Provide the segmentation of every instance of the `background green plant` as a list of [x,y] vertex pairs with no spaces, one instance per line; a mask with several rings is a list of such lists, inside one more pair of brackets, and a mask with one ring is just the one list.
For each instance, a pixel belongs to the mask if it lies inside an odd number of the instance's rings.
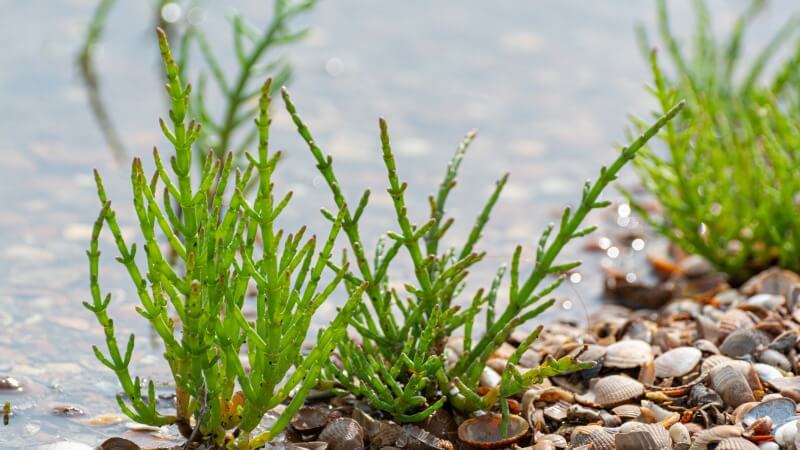
[[[661,115],[678,98],[686,98],[687,106],[681,116],[667,125],[657,138],[664,148],[646,147],[635,163],[644,184],[664,209],[659,215],[648,212],[627,192],[631,203],[653,227],[687,252],[702,255],[738,283],[760,270],[775,264],[800,271],[800,217],[797,213],[800,181],[797,176],[800,138],[797,91],[800,59],[800,42],[796,38],[799,22],[796,17],[790,18],[748,65],[742,65],[743,35],[766,2],[756,1],[737,19],[731,32],[720,40],[714,35],[709,8],[704,1],[695,1],[695,29],[689,52],[685,51],[671,30],[666,2],[659,0],[657,4],[658,31],[672,70],[669,74],[663,69],[643,30],[639,30],[640,42],[651,63],[654,84],[650,89],[660,108],[654,115]],[[792,51],[780,61],[776,56],[782,48]],[[641,130],[647,125],[642,121],[634,119],[635,126]]]
[[[271,81],[262,85],[257,114],[258,155],[245,154],[248,163],[243,172],[234,169],[232,152],[223,160],[207,156],[198,182],[192,178],[193,147],[201,133],[201,125],[189,119],[191,87],[183,83],[163,32],[159,30],[159,39],[167,76],[167,90],[172,103],[168,121],[160,120],[161,130],[174,148],[169,172],[156,148],[153,153],[156,170],[148,177],[140,160],[134,159],[131,177],[134,207],[144,241],[145,264],[136,263],[137,244],[127,245],[98,173],[94,173],[102,208],[94,226],[89,255],[92,301],[84,303],[104,328],[108,355],[93,347],[98,359],[116,373],[125,395],[117,397],[121,409],[136,422],[152,425],[177,424],[184,437],[223,446],[231,429],[241,450],[265,444],[283,429],[317,381],[321,370],[340,339],[345,336],[348,318],[359,305],[362,287],[357,287],[329,326],[319,333],[316,346],[307,354],[300,353],[314,313],[333,292],[348,270],[344,265],[326,284],[321,281],[343,221],[341,212],[334,220],[320,248],[315,237],[305,238],[305,228],[287,236],[275,223],[291,198],[291,191],[278,200],[271,178],[281,154],[269,152],[269,113]],[[167,416],[157,410],[154,386],[151,381],[144,392],[141,380],[130,373],[135,336],[131,335],[123,351],[116,339],[114,323],[106,313],[112,296],[102,296],[99,284],[99,237],[104,226],[110,230],[119,252],[118,261],[123,264],[135,285],[140,303],[136,311],[148,320],[164,345],[164,355],[176,383],[176,414]],[[285,402],[289,403],[268,431],[250,436],[266,412]],[[254,289],[256,316],[251,323],[243,313],[249,290]],[[257,187],[254,201],[248,202],[243,192],[253,178]],[[165,240],[179,262],[171,265],[161,247]],[[239,358],[245,349],[247,368]],[[173,208],[173,202],[180,206],[181,216]]]
[[[477,290],[468,302],[461,301],[471,267],[484,257],[475,248],[508,176],[502,177],[479,214],[467,239],[460,247],[440,250],[441,240],[454,221],[445,217],[446,201],[455,184],[459,166],[475,134],[470,133],[456,151],[436,195],[429,198],[430,214],[423,224],[415,224],[410,217],[405,200],[406,183],[400,180],[390,142],[387,123],[381,118],[379,125],[382,154],[387,174],[388,192],[393,203],[398,231],[388,233],[388,241],[379,241],[374,256],[369,258],[358,226],[371,196],[368,189],[350,209],[334,171],[332,157],[324,155],[284,89],[283,97],[299,133],[303,136],[320,172],[330,189],[335,205],[343,214],[342,228],[348,239],[352,256],[344,253],[341,266],[329,264],[338,274],[350,259],[355,270],[346,272],[345,285],[351,293],[365,284],[369,302],[362,303],[349,323],[360,336],[361,344],[345,340],[339,346],[340,360],[328,368],[328,376],[342,384],[346,390],[366,399],[375,407],[388,413],[400,422],[415,422],[424,419],[446,403],[463,412],[492,408],[499,401],[504,414],[508,414],[507,399],[546,376],[587,368],[568,357],[558,360],[548,359],[537,369],[520,373],[514,366],[539,333],[533,333],[510,360],[500,383],[483,396],[478,394],[479,381],[489,358],[516,328],[535,318],[555,302],[547,297],[564,281],[562,274],[578,266],[579,262],[557,264],[556,259],[566,244],[593,231],[594,227],[581,229],[581,224],[589,211],[609,204],[598,199],[604,188],[615,179],[619,170],[681,109],[679,105],[670,110],[620,154],[611,166],[602,169],[596,183],[585,183],[580,203],[574,211],[568,208],[563,213],[559,227],[550,226],[542,234],[536,252],[536,263],[526,271],[520,267],[522,247],[517,247],[511,263],[507,305],[501,308],[496,305],[497,293],[505,274],[505,267],[500,268],[490,288]],[[389,286],[390,268],[403,249],[413,264],[415,280],[404,285],[404,293]],[[445,348],[448,338],[458,334],[465,336],[461,354],[449,360]],[[473,342],[475,319],[485,312],[485,333]],[[323,212],[330,221],[337,220],[333,213]]]
[[[217,158],[224,159],[227,152],[233,150],[236,163],[244,167],[243,153],[257,140],[257,129],[245,130],[245,126],[258,111],[257,101],[261,87],[257,80],[270,76],[274,79],[273,87],[277,88],[288,83],[292,75],[292,68],[287,58],[279,52],[281,47],[298,42],[308,34],[309,29],[293,27],[292,23],[315,6],[317,0],[273,0],[270,20],[262,29],[252,25],[239,14],[232,14],[230,18],[234,47],[224,51],[235,55],[234,64],[222,64],[217,56],[218,51],[202,29],[184,20],[179,23],[164,22],[161,13],[163,7],[171,3],[179,4],[184,12],[201,6],[200,0],[155,0],[153,4],[155,23],[166,32],[171,41],[180,43],[175,50],[181,77],[199,76],[197,85],[192,94],[191,111],[196,121],[202,125],[196,144],[198,161],[203,162],[209,148],[213,149]],[[100,0],[87,27],[86,37],[79,53],[78,63],[88,93],[90,106],[107,143],[118,161],[126,159],[124,146],[101,94],[99,73],[95,65],[94,50],[101,41],[105,26],[116,0]],[[223,104],[221,115],[217,117],[207,108],[208,96],[221,96]],[[196,68],[192,63],[191,54],[198,54],[201,59]]]

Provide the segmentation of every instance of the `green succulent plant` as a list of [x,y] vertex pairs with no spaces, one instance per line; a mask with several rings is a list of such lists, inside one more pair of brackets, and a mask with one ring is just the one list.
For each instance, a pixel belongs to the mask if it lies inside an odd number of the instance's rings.
[[[120,407],[132,420],[149,425],[176,424],[186,438],[224,445],[235,436],[235,448],[246,449],[262,445],[281,432],[314,386],[333,349],[346,334],[347,320],[359,306],[363,286],[355,288],[334,319],[318,336],[316,346],[305,355],[302,347],[315,312],[330,297],[347,272],[345,265],[328,282],[321,282],[344,219],[344,211],[335,218],[324,240],[305,237],[305,227],[288,235],[275,224],[292,195],[276,196],[272,177],[281,154],[269,149],[271,81],[262,85],[257,114],[258,154],[245,153],[248,163],[242,172],[234,168],[231,152],[222,160],[208,155],[199,180],[192,177],[193,148],[201,132],[200,125],[189,119],[191,86],[183,84],[163,31],[158,33],[166,72],[171,108],[168,121],[160,120],[162,131],[174,148],[168,169],[157,149],[153,152],[156,171],[148,176],[140,160],[134,159],[131,177],[134,208],[144,242],[145,262],[137,262],[137,245],[126,243],[99,174],[95,172],[101,211],[94,225],[89,256],[92,301],[83,304],[94,313],[105,332],[107,354],[94,347],[97,358],[116,373],[125,395],[117,397]],[[119,255],[116,259],[125,266],[141,302],[136,311],[149,321],[162,343],[176,386],[176,414],[158,412],[153,382],[146,386],[129,372],[135,343],[133,334],[123,348],[117,341],[113,320],[107,314],[112,295],[102,296],[99,281],[99,236],[104,227],[112,233]],[[289,403],[266,432],[252,435],[265,413],[285,402]],[[254,290],[255,319],[244,315],[250,290]],[[248,201],[243,192],[253,179],[257,187],[253,201]],[[170,264],[163,243],[177,256],[177,265]],[[172,203],[179,205],[182,215],[176,214]]]
[[[330,189],[335,205],[343,214],[342,229],[350,244],[351,255],[344,254],[341,265],[329,264],[338,274],[349,261],[354,269],[345,273],[345,285],[351,294],[363,287],[369,301],[360,305],[350,324],[359,336],[360,345],[346,339],[340,343],[338,363],[328,366],[328,377],[342,385],[344,390],[366,399],[375,407],[391,415],[399,422],[415,422],[423,420],[445,404],[464,412],[490,409],[499,402],[503,413],[508,414],[507,399],[545,377],[587,368],[570,357],[547,360],[537,369],[521,373],[513,366],[539,333],[533,333],[509,362],[499,385],[482,395],[478,394],[479,381],[489,358],[516,328],[531,321],[554,304],[548,297],[564,280],[562,274],[577,267],[579,262],[557,263],[557,257],[566,244],[593,231],[595,227],[581,228],[582,221],[591,210],[604,207],[609,203],[599,200],[600,194],[642,147],[678,113],[683,104],[677,104],[620,153],[611,166],[602,168],[598,180],[584,185],[581,201],[575,210],[565,209],[559,227],[549,226],[538,241],[535,264],[527,270],[521,267],[522,246],[517,247],[511,262],[507,305],[499,308],[495,301],[507,268],[500,267],[489,289],[478,289],[469,300],[463,300],[470,268],[486,254],[475,249],[508,177],[504,174],[480,212],[465,242],[458,248],[440,249],[442,238],[454,221],[445,217],[446,201],[455,184],[458,169],[474,134],[470,133],[455,152],[436,195],[429,198],[430,215],[423,224],[412,222],[405,200],[406,183],[400,179],[391,145],[386,120],[379,121],[380,145],[398,230],[388,233],[388,242],[380,240],[373,258],[368,257],[359,226],[368,204],[370,191],[366,190],[357,202],[348,203],[334,171],[332,157],[324,155],[284,89],[283,97],[299,132],[303,136],[320,172]],[[389,284],[390,269],[401,251],[405,251],[413,263],[414,281],[406,284],[402,293]],[[445,346],[450,337],[464,335],[463,348],[455,360],[448,360]],[[479,314],[486,314],[485,331],[479,338],[473,339],[475,321]],[[326,217],[333,222],[336,214],[327,211]]]
[[[713,33],[710,11],[704,1],[695,1],[695,30],[690,52],[685,51],[671,30],[666,2],[658,0],[658,29],[671,70],[666,70],[641,29],[641,47],[648,56],[653,77],[651,92],[659,104],[656,116],[667,110],[677,98],[686,98],[687,104],[684,113],[666,127],[634,163],[646,188],[660,204],[661,212],[649,212],[630,192],[625,192],[634,208],[657,230],[686,252],[701,255],[730,276],[735,285],[773,264],[800,271],[800,219],[796,213],[800,186],[796,173],[800,163],[800,135],[797,85],[800,80],[800,19],[791,17],[748,66],[742,63],[743,35],[766,2],[756,0],[736,21],[730,34],[719,40]],[[640,130],[647,126],[645,121],[634,119],[634,126]],[[788,47],[791,53],[779,61],[777,54]]]

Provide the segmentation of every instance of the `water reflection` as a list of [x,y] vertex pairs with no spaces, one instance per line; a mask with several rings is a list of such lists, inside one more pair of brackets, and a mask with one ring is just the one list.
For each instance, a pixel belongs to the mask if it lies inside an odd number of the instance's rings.
[[[622,141],[625,113],[644,114],[651,105],[641,86],[648,78],[630,31],[636,21],[653,19],[647,2],[604,2],[596,5],[576,0],[549,3],[509,4],[468,1],[456,9],[451,5],[416,1],[374,4],[343,0],[323,3],[307,21],[316,31],[292,58],[296,65],[295,97],[321,144],[336,157],[346,195],[355,197],[368,185],[376,194],[364,226],[365,241],[372,242],[391,227],[391,205],[386,196],[374,119],[383,113],[391,121],[398,144],[398,166],[410,183],[408,195],[412,210],[424,214],[426,194],[434,189],[453,148],[465,131],[478,127],[482,133],[462,168],[462,183],[454,193],[450,213],[457,218],[452,239],[462,239],[469,231],[475,198],[485,198],[495,178],[510,169],[513,176],[482,241],[489,257],[475,271],[476,283],[488,285],[498,264],[508,262],[516,244],[534,245],[543,226],[558,217],[548,213],[577,198],[581,182],[616,155],[612,142]],[[27,388],[21,395],[0,391],[0,403],[10,400],[14,413],[8,426],[0,430],[0,447],[36,446],[67,440],[94,446],[100,439],[129,431],[113,399],[119,390],[112,375],[94,359],[89,346],[102,343],[102,335],[79,304],[87,298],[86,259],[87,231],[99,208],[91,181],[90,168],[100,166],[128,237],[136,235],[127,168],[116,168],[91,115],[91,106],[74,70],[74,54],[82,44],[94,3],[63,0],[50,2],[16,2],[4,8],[0,38],[6,44],[0,56],[0,151],[2,155],[0,197],[5,207],[0,217],[0,376],[11,374]],[[154,117],[164,114],[161,81],[152,44],[153,2],[119,2],[119,11],[110,18],[107,41],[97,63],[102,63],[105,108],[118,125],[117,138],[132,155],[142,155],[161,142]],[[654,244],[640,236],[624,241],[615,235],[641,228],[628,209],[617,208],[589,218],[593,224],[610,224],[588,240],[602,251],[588,255],[574,244],[563,259],[585,259],[581,272],[571,273],[550,316],[595,306],[601,284],[598,262],[621,263],[630,252],[643,256]],[[297,211],[287,211],[287,228],[308,222],[312,229],[324,227],[324,219],[306,213],[324,205],[329,196],[285,113],[276,115],[273,140],[288,151],[278,184],[295,191]],[[149,332],[134,310],[135,298],[124,272],[109,258],[103,262],[103,275],[114,296],[112,312],[122,333],[134,332],[143,339]],[[207,11],[198,10],[210,37],[228,47],[229,27],[222,2],[209,3]],[[135,355],[137,375],[165,380],[167,372],[159,360],[159,351],[140,344]],[[779,0],[752,35],[758,42],[795,5]],[[241,1],[243,13],[259,23],[267,18],[263,1]],[[742,3],[713,1],[716,20],[723,24]],[[81,409],[85,415],[53,415],[66,407]],[[677,14],[690,8],[689,1],[674,2]],[[164,5],[160,16],[165,22],[176,14]],[[640,277],[634,266],[623,266],[624,273]],[[105,255],[113,254],[112,242],[103,241]],[[227,65],[234,56],[226,53],[220,62]]]

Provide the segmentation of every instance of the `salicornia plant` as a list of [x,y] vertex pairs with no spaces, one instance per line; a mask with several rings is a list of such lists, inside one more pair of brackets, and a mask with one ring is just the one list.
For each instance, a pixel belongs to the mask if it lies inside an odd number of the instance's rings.
[[[765,2],[757,1],[736,21],[732,31],[723,39],[716,39],[712,29],[709,11],[703,1],[694,1],[696,22],[692,52],[683,52],[670,28],[666,1],[660,0],[658,4],[658,27],[672,71],[663,71],[654,51],[650,56],[653,79],[652,93],[658,102],[660,115],[678,98],[685,98],[688,106],[680,118],[668,124],[658,140],[664,147],[645,148],[635,164],[646,188],[654,195],[664,209],[659,215],[647,212],[629,195],[631,202],[654,228],[688,252],[702,255],[738,283],[760,270],[775,264],[796,270],[800,269],[800,218],[796,213],[799,202],[800,181],[797,176],[800,136],[797,87],[800,80],[800,40],[795,40],[790,54],[780,62],[774,56],[800,30],[798,18],[790,18],[748,66],[741,65],[743,33]],[[641,121],[634,121],[639,129],[647,126]],[[643,37],[642,48],[649,48],[650,44]]]
[[[284,428],[316,382],[333,349],[346,334],[347,319],[357,311],[363,287],[357,287],[328,327],[319,333],[316,346],[307,354],[300,352],[315,311],[326,301],[349,270],[344,265],[327,283],[321,280],[329,263],[335,240],[343,224],[345,211],[336,215],[325,239],[305,238],[305,228],[287,235],[275,224],[291,197],[291,192],[279,198],[274,191],[272,176],[281,154],[269,151],[270,81],[262,86],[256,119],[258,154],[245,153],[248,163],[243,171],[234,168],[231,152],[222,160],[207,156],[199,180],[192,177],[193,148],[201,132],[200,125],[189,119],[191,87],[183,83],[163,32],[158,34],[167,76],[167,90],[172,103],[168,121],[160,120],[162,131],[175,150],[167,166],[157,150],[153,151],[155,170],[149,177],[139,159],[134,159],[131,177],[134,207],[144,242],[142,247],[126,243],[98,172],[95,177],[102,209],[94,226],[89,255],[92,301],[84,303],[104,328],[108,352],[93,348],[98,359],[116,373],[125,395],[117,397],[121,408],[132,420],[151,425],[177,424],[184,436],[219,446],[234,438],[236,448],[245,449],[263,445]],[[134,346],[133,335],[123,347],[117,342],[114,325],[107,312],[112,296],[102,296],[98,278],[100,233],[105,226],[110,230],[119,252],[118,261],[126,267],[141,302],[136,311],[148,320],[164,345],[164,354],[176,383],[176,412],[170,415],[157,410],[153,382],[146,386],[129,372]],[[289,403],[268,431],[258,435],[251,434],[266,412],[285,402]],[[256,314],[251,321],[243,312],[251,290]],[[177,255],[179,264],[170,266],[161,245],[166,244]],[[252,203],[242,193],[252,179],[257,186]],[[144,248],[144,263],[137,261],[137,248]],[[173,202],[179,205],[182,215],[175,214]]]
[[[388,191],[393,203],[398,230],[388,233],[389,242],[379,241],[374,257],[369,257],[358,225],[367,207],[370,191],[365,191],[358,202],[347,203],[333,168],[332,157],[324,155],[284,89],[284,99],[298,130],[305,140],[333,196],[334,203],[343,215],[342,230],[349,240],[352,256],[345,256],[341,265],[329,264],[338,274],[351,258],[355,269],[345,274],[345,285],[353,295],[366,284],[367,303],[362,303],[349,323],[362,339],[360,344],[345,340],[339,346],[340,358],[328,368],[328,376],[401,422],[421,421],[448,402],[455,409],[468,412],[493,407],[499,399],[502,410],[507,413],[507,399],[543,377],[587,367],[568,357],[560,360],[549,359],[540,367],[522,374],[512,367],[539,333],[534,333],[511,359],[500,383],[481,396],[478,392],[479,382],[489,358],[516,328],[535,318],[554,303],[547,296],[563,282],[561,274],[578,266],[578,262],[560,264],[555,261],[566,243],[592,232],[593,227],[581,229],[581,225],[588,212],[608,204],[598,198],[622,167],[680,110],[675,106],[623,151],[611,167],[603,168],[596,183],[586,182],[578,209],[565,211],[558,229],[549,226],[541,236],[536,252],[536,263],[527,270],[520,267],[522,247],[517,247],[511,262],[507,304],[501,308],[495,303],[506,269],[500,268],[490,288],[477,290],[468,302],[462,301],[470,268],[484,257],[474,249],[508,177],[503,175],[479,215],[466,241],[458,248],[440,249],[442,238],[454,222],[445,218],[445,203],[455,184],[460,163],[474,135],[470,133],[457,150],[436,195],[430,197],[430,215],[421,225],[412,221],[405,200],[406,183],[400,179],[391,147],[387,124],[382,118],[379,124],[381,150],[387,173]],[[413,265],[414,281],[405,284],[403,293],[390,286],[389,270],[401,250],[407,253]],[[448,359],[448,338],[463,333],[464,339],[460,354]],[[486,315],[485,331],[480,339],[472,340],[475,321],[480,312]],[[328,211],[325,217],[335,222],[338,216]]]
[[[199,74],[197,88],[192,93],[191,112],[201,127],[197,141],[198,162],[204,162],[206,149],[212,148],[217,158],[224,159],[228,151],[234,150],[235,165],[246,166],[243,154],[258,137],[257,130],[244,131],[251,117],[257,114],[257,101],[261,87],[257,81],[268,75],[274,79],[273,88],[287,84],[292,74],[291,64],[279,52],[280,47],[299,42],[309,33],[307,28],[295,29],[291,23],[314,7],[316,0],[273,0],[270,20],[263,28],[252,26],[239,13],[230,16],[234,47],[230,53],[235,55],[235,65],[221,63],[204,31],[188,20],[172,23],[165,21],[161,10],[173,5],[186,12],[183,16],[188,17],[194,8],[200,8],[199,0],[156,0],[154,4],[158,26],[166,29],[171,40],[181,42],[176,52],[180,74],[184,79]],[[116,0],[100,0],[88,28],[87,35],[79,54],[79,66],[87,88],[91,108],[109,146],[118,159],[124,157],[125,150],[100,93],[99,80],[94,62],[94,51],[100,40],[104,26]],[[222,97],[222,114],[217,118],[207,107],[205,98],[209,95]],[[197,68],[193,66],[190,55],[196,44],[201,61]],[[217,92],[207,93],[208,77],[209,72]]]

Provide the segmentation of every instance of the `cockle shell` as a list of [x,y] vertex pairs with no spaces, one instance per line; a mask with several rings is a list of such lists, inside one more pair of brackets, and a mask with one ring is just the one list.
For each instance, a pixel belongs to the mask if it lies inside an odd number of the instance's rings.
[[716,450],[759,450],[758,446],[746,439],[741,437],[732,437],[721,440],[716,447]]
[[719,323],[719,339],[725,339],[730,334],[737,330],[749,328],[755,324],[749,314],[743,310],[734,308],[725,312]]
[[655,359],[655,365],[656,377],[660,378],[677,377],[683,376],[689,373],[696,367],[702,356],[702,352],[698,349],[693,347],[679,347],[668,351]]
[[319,436],[319,440],[323,441],[328,443],[331,450],[364,450],[364,432],[361,426],[354,420],[350,418],[342,417],[331,422],[323,429]]
[[723,355],[711,355],[703,360],[701,364],[701,370],[706,373],[718,365],[731,360],[732,359],[728,357]]
[[720,425],[700,432],[695,435],[693,442],[689,449],[690,450],[707,450],[709,444],[716,443],[728,438],[735,437],[740,437],[743,431],[741,427],[732,425]]
[[672,441],[669,433],[665,428],[658,424],[642,424],[638,422],[628,422],[619,428],[619,432],[615,436],[615,445],[617,450],[663,450],[672,448]]
[[735,408],[742,403],[756,401],[753,392],[747,380],[743,374],[733,366],[729,364],[725,364],[716,367],[710,371],[710,380],[712,388],[717,392],[726,404]]
[[576,399],[590,404],[596,404],[603,408],[612,407],[640,397],[644,394],[644,386],[638,381],[626,376],[620,375],[611,375],[600,379],[595,382],[585,396],[576,396]]
[[604,362],[605,367],[628,368],[635,368],[653,360],[653,355],[651,346],[645,341],[634,339],[629,339],[617,342],[607,347]]
[[637,405],[631,404],[623,404],[612,409],[612,412],[616,415],[625,420],[635,419],[641,415],[641,407]]
[[587,444],[590,444],[592,450],[614,450],[615,448],[614,435],[612,434],[604,428],[596,425],[589,425],[587,426],[579,426],[574,428],[571,437],[571,445],[575,446]]

